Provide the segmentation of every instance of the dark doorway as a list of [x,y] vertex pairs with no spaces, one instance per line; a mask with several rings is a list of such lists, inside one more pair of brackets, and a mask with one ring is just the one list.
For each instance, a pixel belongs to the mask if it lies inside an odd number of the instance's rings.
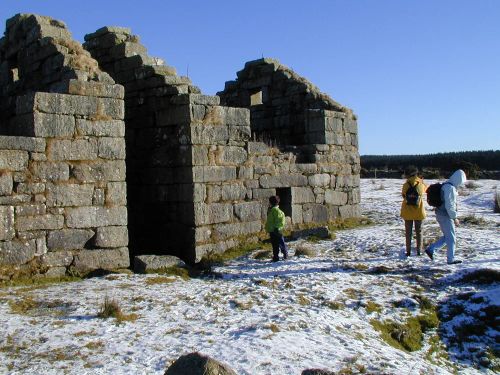
[[291,217],[292,217],[292,197],[291,190],[290,186],[285,188],[277,188],[276,191],[276,195],[279,196],[280,200],[280,209],[284,212],[286,216]]

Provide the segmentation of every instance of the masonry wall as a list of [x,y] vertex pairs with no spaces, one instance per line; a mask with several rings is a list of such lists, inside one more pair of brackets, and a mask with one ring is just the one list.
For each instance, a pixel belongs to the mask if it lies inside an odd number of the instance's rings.
[[44,276],[61,276],[67,274],[85,274],[100,269],[116,269],[129,267],[126,196],[123,87],[114,84],[112,79],[97,68],[97,64],[70,35],[61,22],[45,17],[29,15],[18,15],[7,22],[7,29],[0,45],[1,87],[3,111],[0,125],[0,162],[0,277],[4,279],[40,274]]
[[359,178],[353,177],[353,166],[360,161],[356,152],[348,156],[342,146],[334,144],[341,138],[332,139],[333,123],[339,121],[343,140],[351,137],[357,142],[355,123],[349,129],[342,124],[348,119],[345,113],[318,109],[303,109],[303,127],[302,136],[310,138],[307,145],[291,145],[291,151],[252,141],[259,133],[252,134],[251,109],[220,106],[220,97],[201,95],[188,78],[177,76],[174,68],[163,65],[163,60],[149,56],[137,37],[125,28],[105,27],[85,37],[85,47],[99,63],[99,66],[125,87],[127,155],[130,247],[133,254],[174,254],[192,262],[200,260],[205,254],[224,251],[243,242],[256,241],[262,232],[270,195],[280,194],[289,196],[289,222],[292,226],[326,223],[340,216],[350,217],[359,215]]

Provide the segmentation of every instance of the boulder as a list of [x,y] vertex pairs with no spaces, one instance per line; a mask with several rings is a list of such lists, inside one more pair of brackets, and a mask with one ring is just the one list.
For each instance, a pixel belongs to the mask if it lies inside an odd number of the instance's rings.
[[177,257],[169,255],[143,255],[134,257],[134,271],[137,273],[147,273],[156,272],[172,267],[184,267],[185,263]]
[[326,239],[330,239],[331,237],[331,233],[327,226],[323,226],[321,227],[313,228],[301,230],[293,231],[291,234],[292,239],[296,240],[297,239],[301,238],[305,238],[313,236],[319,238]]
[[236,372],[231,369],[226,365],[218,361],[207,356],[205,356],[197,352],[194,352],[180,357],[166,370],[165,375],[236,375]]
[[307,369],[302,371],[301,375],[334,375],[337,373],[330,371],[318,369]]

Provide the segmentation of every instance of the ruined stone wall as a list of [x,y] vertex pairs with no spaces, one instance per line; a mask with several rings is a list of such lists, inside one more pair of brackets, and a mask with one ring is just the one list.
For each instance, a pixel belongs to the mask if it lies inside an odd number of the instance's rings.
[[270,141],[280,146],[299,145],[323,142],[311,142],[307,139],[309,131],[306,126],[308,116],[307,111],[312,109],[334,111],[344,113],[348,119],[355,119],[350,109],[339,104],[326,95],[320,92],[318,88],[275,59],[265,58],[247,62],[242,70],[237,73],[237,80],[226,82],[224,91],[217,93],[221,98],[221,103],[227,106],[249,108],[251,112],[251,121],[252,131],[258,140]]
[[[237,80],[226,82],[225,90],[218,93],[222,104],[250,109],[251,119],[252,139],[260,140],[284,153],[290,152],[295,156],[289,161],[292,169],[278,172],[283,178],[281,182],[274,182],[273,188],[283,188],[288,175],[297,169],[306,178],[307,183],[294,177],[300,184],[287,184],[296,188],[294,194],[298,196],[293,199],[293,223],[326,222],[339,217],[355,217],[360,215],[359,207],[360,197],[359,183],[360,163],[358,148],[358,129],[355,116],[350,109],[339,104],[323,93],[308,81],[274,59],[260,59],[246,63],[244,69],[237,73]],[[302,206],[297,202],[304,202]]]
[[99,62],[100,66],[125,87],[127,158],[128,181],[130,246],[134,254],[176,254],[189,261],[199,260],[207,251],[221,251],[239,243],[230,239],[261,231],[260,214],[256,220],[250,215],[237,218],[242,208],[233,208],[246,199],[245,191],[241,194],[243,183],[238,175],[239,163],[246,160],[245,141],[250,137],[249,114],[247,110],[219,107],[219,97],[202,95],[187,77],[176,76],[175,69],[164,65],[162,60],[148,56],[145,47],[139,43],[139,38],[131,33],[129,29],[105,27],[92,34],[87,35],[85,46]]
[[[99,62],[99,66],[125,87],[127,156],[129,211],[129,229],[133,254],[176,254],[189,261],[197,261],[207,253],[224,251],[243,242],[256,240],[267,214],[269,195],[280,194],[288,207],[287,211],[292,225],[325,223],[339,216],[350,217],[359,215],[359,178],[353,177],[353,168],[360,162],[356,152],[349,158],[342,146],[333,144],[341,139],[356,140],[356,130],[354,124],[348,131],[343,124],[350,112],[336,112],[325,110],[319,104],[313,109],[302,109],[303,126],[302,137],[309,137],[307,144],[292,147],[292,152],[271,147],[259,142],[251,142],[250,113],[249,109],[221,106],[219,97],[201,95],[188,78],[176,76],[174,68],[162,65],[163,61],[149,56],[137,37],[126,28],[106,27],[84,37],[87,41],[84,45]],[[331,137],[333,123],[340,118],[342,136]],[[333,100],[318,95],[315,100],[325,102],[332,106]],[[308,157],[308,164],[296,158],[305,153]]]
[[42,274],[46,276],[61,276],[65,274],[84,274],[99,269],[116,269],[129,267],[125,172],[124,112],[123,87],[116,85],[110,77],[98,69],[97,64],[78,43],[70,39],[69,33],[61,22],[33,15],[18,15],[7,22],[7,30],[0,44],[1,88],[2,102],[7,113],[0,121],[0,134],[14,134],[18,136],[0,136],[0,276],[4,278]]

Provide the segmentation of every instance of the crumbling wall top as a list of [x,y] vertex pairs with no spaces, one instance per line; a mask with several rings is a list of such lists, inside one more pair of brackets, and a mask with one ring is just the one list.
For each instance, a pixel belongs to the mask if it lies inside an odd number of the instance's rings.
[[273,87],[273,98],[280,97],[286,97],[292,95],[301,96],[307,109],[322,109],[347,113],[348,117],[353,116],[352,110],[342,105],[334,100],[305,78],[297,74],[290,68],[280,63],[277,59],[271,58],[262,58],[246,62],[242,70],[238,71],[236,80],[226,82],[224,91],[216,93],[221,96],[228,105],[233,105],[229,97],[236,92],[243,90],[252,90],[264,87]]

